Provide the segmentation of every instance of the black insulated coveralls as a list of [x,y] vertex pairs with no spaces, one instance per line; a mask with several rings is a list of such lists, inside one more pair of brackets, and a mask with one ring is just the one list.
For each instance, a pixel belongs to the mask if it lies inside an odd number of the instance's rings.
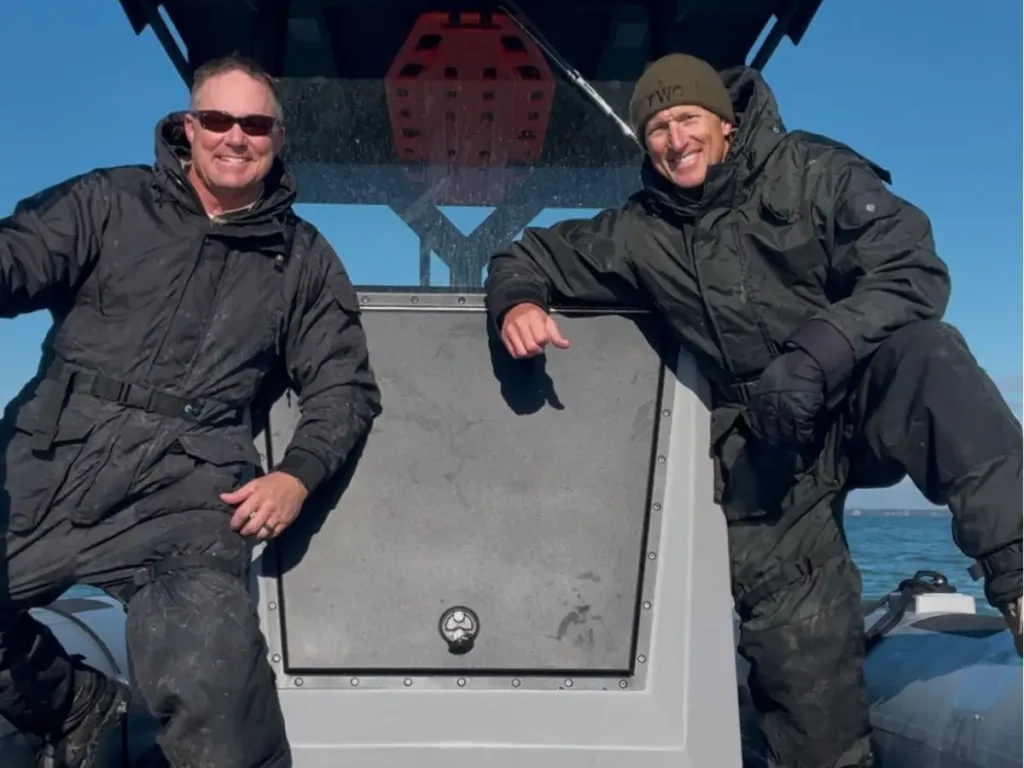
[[72,662],[26,610],[52,600],[74,582],[93,584],[129,600],[127,633],[137,687],[162,726],[159,740],[171,766],[240,768],[291,764],[275,684],[246,580],[252,544],[228,527],[233,509],[218,498],[262,472],[249,414],[271,381],[288,379],[298,394],[302,418],[276,469],[291,473],[312,491],[337,469],[380,412],[380,395],[369,361],[355,292],[334,250],[316,230],[294,214],[295,180],[278,159],[265,181],[265,196],[250,210],[212,219],[205,214],[182,169],[189,152],[180,115],[171,115],[157,126],[155,165],[95,170],[24,200],[11,217],[0,220],[0,317],[47,309],[54,319],[38,374],[6,409],[0,428],[0,514],[5,529],[0,561],[0,713],[22,729],[37,732],[75,728],[101,680]]
[[[849,148],[819,135],[785,131],[772,92],[755,70],[740,68],[723,73],[738,119],[738,132],[724,164],[712,167],[700,193],[675,188],[645,162],[642,189],[622,206],[592,218],[526,230],[521,240],[493,257],[486,285],[488,308],[496,323],[516,303],[647,306],[662,316],[711,383],[714,399],[710,436],[716,472],[716,497],[728,519],[733,593],[741,620],[740,654],[752,662],[749,684],[769,751],[779,768],[826,768],[872,764],[863,673],[864,643],[860,575],[849,555],[842,528],[844,500],[851,489],[893,485],[908,474],[929,500],[952,509],[954,541],[984,572],[987,598],[1000,609],[1021,596],[1021,429],[998,390],[978,365],[958,331],[942,321],[951,289],[947,268],[937,256],[927,215],[887,190],[888,174]],[[756,380],[769,363],[794,346],[815,358],[826,380],[830,404],[809,447],[780,451],[754,438],[744,417]]]

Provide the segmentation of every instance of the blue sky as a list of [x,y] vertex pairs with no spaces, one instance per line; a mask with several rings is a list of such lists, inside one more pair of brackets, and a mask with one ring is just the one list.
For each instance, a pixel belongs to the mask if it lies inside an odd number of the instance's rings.
[[[784,42],[765,73],[778,98],[787,126],[820,132],[846,142],[892,171],[895,191],[925,209],[932,218],[940,253],[951,266],[955,286],[947,319],[963,331],[982,365],[992,374],[1020,415],[1022,367],[1021,6],[1010,2],[965,3],[955,0],[826,0],[799,48]],[[6,214],[20,198],[91,167],[152,161],[154,121],[186,103],[186,90],[150,30],[136,39],[117,2],[38,1],[10,3],[4,12],[5,43],[0,48],[0,101],[4,106],[0,143],[5,149],[0,185],[0,214]],[[417,240],[395,215],[385,209],[301,206],[299,211],[325,230],[357,282],[379,282],[381,270],[414,284],[418,266]],[[7,402],[34,370],[49,317],[36,315],[0,322],[0,343],[6,363],[0,378],[0,402]],[[921,496],[907,485],[858,495],[854,502],[868,506],[923,506]],[[451,213],[454,224],[467,231],[483,218],[482,210]],[[443,267],[435,263],[432,280],[444,281]]]

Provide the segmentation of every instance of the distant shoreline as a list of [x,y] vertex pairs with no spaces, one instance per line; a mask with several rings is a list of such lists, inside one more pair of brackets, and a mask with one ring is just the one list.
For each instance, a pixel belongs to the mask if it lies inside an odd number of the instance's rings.
[[846,516],[859,517],[950,517],[950,511],[944,507],[938,507],[926,509],[882,508],[851,507],[845,510]]

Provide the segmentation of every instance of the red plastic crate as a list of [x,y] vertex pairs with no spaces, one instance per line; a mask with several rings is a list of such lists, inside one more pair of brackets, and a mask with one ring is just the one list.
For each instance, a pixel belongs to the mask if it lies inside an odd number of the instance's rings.
[[421,15],[390,66],[386,79],[386,92],[396,152],[400,163],[423,167],[412,175],[432,188],[447,177],[434,202],[443,205],[497,205],[512,184],[521,182],[541,154],[555,89],[554,77],[540,49],[504,14],[430,12]]

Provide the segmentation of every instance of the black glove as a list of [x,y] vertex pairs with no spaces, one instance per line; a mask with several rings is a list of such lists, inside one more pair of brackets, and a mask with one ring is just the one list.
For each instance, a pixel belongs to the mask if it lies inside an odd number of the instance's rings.
[[746,419],[752,431],[757,438],[767,444],[782,447],[799,447],[812,443],[816,436],[816,421],[826,402],[826,378],[821,368],[814,358],[802,349],[795,348],[772,361],[759,378],[746,409]]

